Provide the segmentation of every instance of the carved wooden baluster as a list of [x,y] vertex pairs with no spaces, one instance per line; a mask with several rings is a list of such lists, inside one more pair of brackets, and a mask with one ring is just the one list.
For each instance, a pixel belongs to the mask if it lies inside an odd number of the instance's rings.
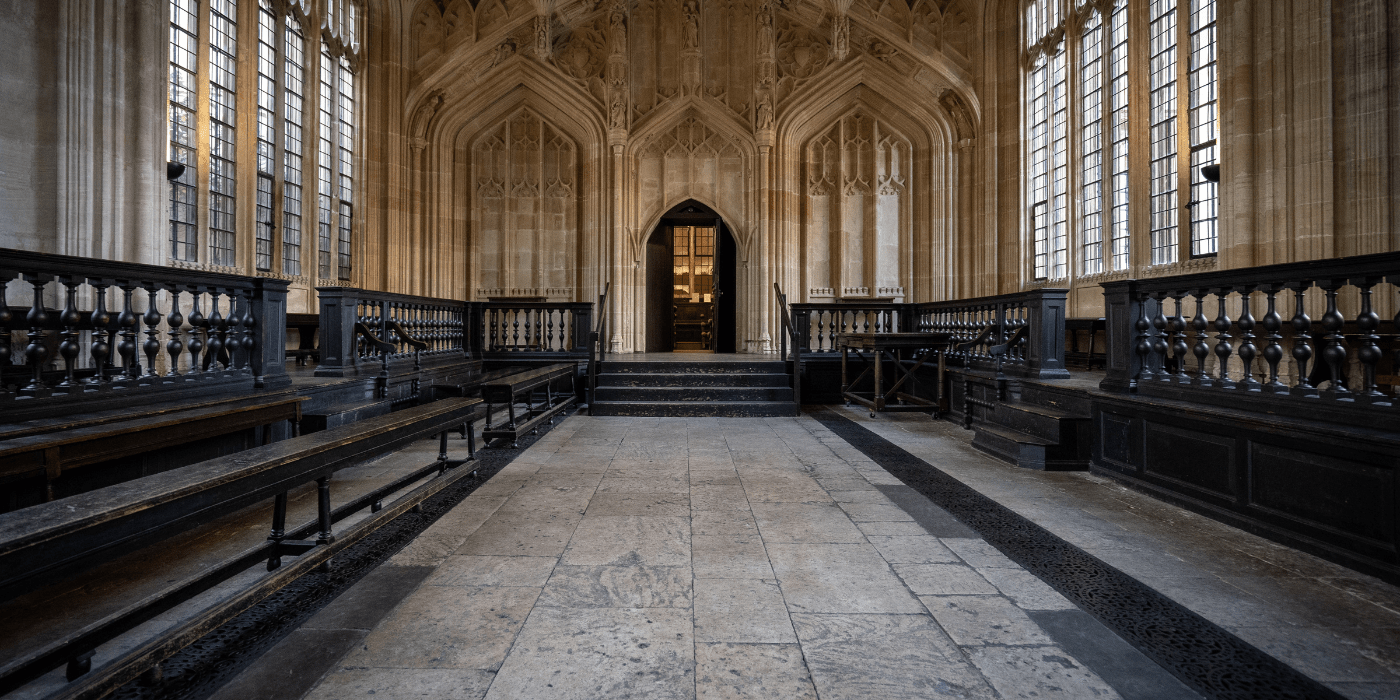
[[1172,343],[1171,347],[1175,362],[1174,372],[1178,384],[1184,384],[1190,382],[1186,369],[1186,359],[1189,349],[1186,332],[1187,323],[1182,312],[1184,300],[1187,293],[1185,290],[1175,290],[1171,296],[1174,302],[1174,314],[1170,320],[1170,326],[1172,330]]
[[258,335],[257,328],[259,320],[254,313],[253,296],[255,292],[251,289],[246,289],[241,292],[244,302],[243,326],[244,332],[242,343],[244,351],[245,365],[249,373],[255,372],[254,362],[255,352],[258,346]]
[[65,361],[65,377],[57,386],[67,392],[80,391],[81,382],[76,379],[77,359],[80,352],[78,325],[82,319],[76,307],[76,297],[78,289],[84,279],[80,276],[66,275],[59,278],[66,291],[64,309],[61,313],[59,320],[63,328],[61,336],[62,340],[58,348],[59,354]]
[[[111,352],[111,346],[108,341],[108,336],[111,317],[106,308],[106,291],[111,284],[110,280],[92,279],[90,283],[94,290],[94,309],[88,318],[93,327],[89,352],[96,372],[83,382],[90,387],[97,387],[106,381],[106,372]],[[1,393],[4,387],[0,387]]]
[[145,333],[147,337],[141,348],[147,359],[145,378],[152,383],[159,376],[155,364],[161,345],[159,340],[160,332],[158,326],[162,319],[158,309],[157,298],[158,287],[152,282],[143,285],[148,297],[147,312],[140,318],[146,327]]
[[541,347],[545,345],[542,337],[543,327],[542,325],[543,321],[542,316],[545,310],[541,309],[536,309],[533,314],[534,318],[534,345]]
[[1337,308],[1337,293],[1346,280],[1318,280],[1326,295],[1327,310],[1321,320],[1322,326],[1328,332],[1324,337],[1326,345],[1322,352],[1322,359],[1326,361],[1329,369],[1330,383],[1328,394],[1334,398],[1349,398],[1350,393],[1344,384],[1345,374],[1346,351],[1342,330],[1346,321]]
[[1214,320],[1213,325],[1217,332],[1216,337],[1216,344],[1214,350],[1219,362],[1219,369],[1218,386],[1228,389],[1233,389],[1235,384],[1228,374],[1229,359],[1233,352],[1232,337],[1228,332],[1233,323],[1226,310],[1227,297],[1232,290],[1229,286],[1215,289],[1217,295],[1218,307],[1217,316]]
[[190,375],[199,375],[204,373],[200,363],[202,351],[204,347],[203,330],[207,322],[201,311],[201,299],[204,287],[190,287],[192,298],[192,309],[188,319],[190,327],[188,344]]
[[1264,359],[1268,366],[1268,377],[1264,387],[1269,393],[1286,393],[1288,387],[1278,380],[1278,367],[1284,355],[1281,343],[1282,336],[1279,332],[1282,326],[1282,319],[1276,308],[1277,304],[1276,297],[1279,290],[1283,289],[1282,285],[1275,284],[1266,286],[1265,291],[1267,295],[1267,312],[1261,320],[1261,325],[1267,333],[1265,339],[1269,342],[1262,352]]
[[225,334],[224,339],[225,354],[227,361],[225,366],[227,370],[236,371],[241,369],[240,357],[242,348],[242,334],[241,330],[242,314],[241,302],[238,289],[231,287],[228,291],[228,313],[224,321]]
[[239,312],[237,319],[238,332],[236,336],[238,353],[235,363],[236,369],[252,372],[252,350],[255,342],[253,328],[255,324],[255,320],[252,314],[252,289],[237,289],[236,293]]
[[210,287],[211,313],[206,323],[208,329],[206,351],[201,365],[209,372],[217,372],[221,370],[219,357],[225,346],[225,320],[220,310],[221,289],[217,287]]
[[0,397],[9,396],[8,382],[4,379],[4,370],[11,367],[12,361],[11,331],[10,325],[13,321],[13,312],[8,305],[7,296],[7,289],[8,283],[16,274],[7,270],[0,272]]
[[1256,323],[1251,311],[1251,295],[1254,289],[1254,285],[1245,285],[1240,290],[1242,305],[1241,315],[1236,325],[1241,332],[1238,354],[1243,364],[1243,376],[1239,387],[1248,391],[1259,391],[1262,385],[1253,376],[1253,362],[1257,354],[1257,348],[1253,342],[1256,336],[1252,332]]
[[1376,367],[1382,355],[1378,342],[1381,338],[1375,333],[1380,323],[1380,317],[1373,311],[1371,296],[1374,285],[1380,282],[1379,278],[1363,278],[1359,280],[1352,280],[1353,285],[1359,288],[1361,299],[1361,307],[1356,319],[1356,324],[1360,334],[1357,356],[1362,368],[1362,383],[1358,394],[1373,403],[1378,399],[1384,400],[1386,396],[1375,388]]
[[1154,331],[1150,340],[1151,352],[1155,363],[1156,377],[1159,381],[1169,382],[1173,380],[1174,369],[1169,367],[1167,352],[1169,345],[1167,339],[1167,332],[1168,322],[1164,310],[1164,302],[1167,297],[1166,292],[1154,292],[1149,296],[1156,301],[1157,311],[1151,322]]
[[45,340],[45,328],[49,319],[43,301],[44,288],[53,276],[26,273],[23,278],[33,286],[33,303],[26,317],[29,328],[27,335],[29,341],[24,352],[27,364],[33,376],[29,384],[20,392],[32,396],[46,396],[50,393],[43,381],[42,375],[44,362],[48,357],[49,352]]
[[487,311],[486,325],[488,329],[488,343],[487,348],[490,352],[498,350],[496,312],[495,308]]
[[165,377],[180,377],[179,360],[185,346],[182,340],[182,331],[185,319],[179,310],[180,286],[172,284],[168,288],[171,294],[171,308],[166,318],[168,340],[166,344],[166,351],[170,359],[170,367]]
[[134,309],[133,295],[136,287],[133,281],[125,280],[118,280],[117,284],[122,289],[123,304],[122,311],[118,317],[118,324],[122,338],[117,349],[122,361],[122,366],[127,380],[136,380],[140,373],[136,340],[139,321]]
[[550,309],[546,311],[546,339],[544,345],[543,350],[550,351],[554,351],[554,310]]
[[1314,353],[1310,332],[1312,321],[1305,311],[1305,290],[1312,286],[1311,280],[1292,284],[1287,287],[1294,292],[1295,306],[1295,313],[1290,322],[1294,330],[1294,336],[1291,354],[1297,363],[1298,373],[1295,391],[1304,396],[1317,396],[1317,391],[1310,381],[1309,362]]
[[[512,338],[512,348],[518,351],[520,348],[520,315],[522,311],[521,309],[513,309]],[[527,324],[527,332],[528,330],[528,322]]]
[[1152,325],[1151,321],[1148,317],[1147,302],[1148,296],[1144,295],[1139,301],[1139,317],[1134,324],[1134,328],[1137,332],[1134,349],[1139,358],[1140,373],[1139,382],[1143,382],[1155,379],[1156,371],[1150,359],[1152,348],[1152,340],[1149,330]]
[[1206,387],[1213,386],[1213,381],[1206,370],[1205,363],[1210,351],[1207,332],[1208,322],[1203,310],[1205,297],[1209,291],[1203,289],[1199,289],[1194,292],[1196,303],[1196,312],[1191,322],[1194,331],[1195,341],[1192,351],[1197,359],[1197,372],[1192,382],[1193,385]]

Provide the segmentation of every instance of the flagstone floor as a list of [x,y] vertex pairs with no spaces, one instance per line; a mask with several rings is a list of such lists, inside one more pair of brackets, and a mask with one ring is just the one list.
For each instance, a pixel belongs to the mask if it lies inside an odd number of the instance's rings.
[[[795,418],[571,418],[565,419],[432,527],[220,691],[217,698],[819,698],[823,700],[889,698],[1198,698],[1197,694],[808,415]],[[1002,465],[968,447],[969,432],[919,416],[869,418],[848,409],[847,416],[1351,698],[1400,697],[1400,594],[1396,588],[1174,508],[1087,474],[1037,474]]]

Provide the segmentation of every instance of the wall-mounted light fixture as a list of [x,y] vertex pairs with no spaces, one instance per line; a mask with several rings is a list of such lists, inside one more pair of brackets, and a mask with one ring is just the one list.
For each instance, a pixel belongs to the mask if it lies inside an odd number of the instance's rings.
[[167,162],[167,180],[175,180],[181,177],[184,173],[186,169],[185,164],[172,161]]
[[1201,171],[1202,176],[1208,181],[1218,183],[1220,178],[1220,164],[1219,163],[1202,166]]

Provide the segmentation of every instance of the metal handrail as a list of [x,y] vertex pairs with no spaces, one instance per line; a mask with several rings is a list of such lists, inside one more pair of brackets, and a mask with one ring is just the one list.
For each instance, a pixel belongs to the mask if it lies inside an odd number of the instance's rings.
[[605,358],[606,321],[607,317],[606,308],[607,300],[610,290],[610,281],[605,286],[603,293],[599,295],[598,308],[598,320],[594,331],[590,333],[590,340],[588,367],[588,400],[590,407],[595,399],[599,366]]
[[800,414],[801,406],[801,343],[798,338],[794,321],[789,313],[786,295],[781,289],[780,285],[776,281],[772,284],[778,300],[780,322],[784,331],[779,334],[780,356],[787,360],[787,342],[789,335],[792,340],[792,360],[793,364],[792,381],[794,400]]

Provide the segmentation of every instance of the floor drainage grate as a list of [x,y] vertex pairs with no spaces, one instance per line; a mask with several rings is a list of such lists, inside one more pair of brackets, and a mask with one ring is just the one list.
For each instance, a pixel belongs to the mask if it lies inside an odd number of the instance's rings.
[[[197,700],[209,697],[265,652],[383,562],[394,555],[552,428],[550,424],[539,426],[539,436],[522,436],[519,449],[478,449],[476,462],[458,468],[477,468],[478,478],[464,479],[421,503],[421,513],[407,512],[334,557],[330,573],[318,571],[302,577],[161,663],[159,678],[152,678],[150,673],[116,690],[111,697],[123,700]],[[554,425],[567,414],[556,418]]]
[[905,483],[933,501],[1009,557],[1105,624],[1137,649],[1206,697],[1221,700],[1340,700],[1342,696],[1149,587],[1069,543],[844,416],[825,410],[811,414],[823,425]]

